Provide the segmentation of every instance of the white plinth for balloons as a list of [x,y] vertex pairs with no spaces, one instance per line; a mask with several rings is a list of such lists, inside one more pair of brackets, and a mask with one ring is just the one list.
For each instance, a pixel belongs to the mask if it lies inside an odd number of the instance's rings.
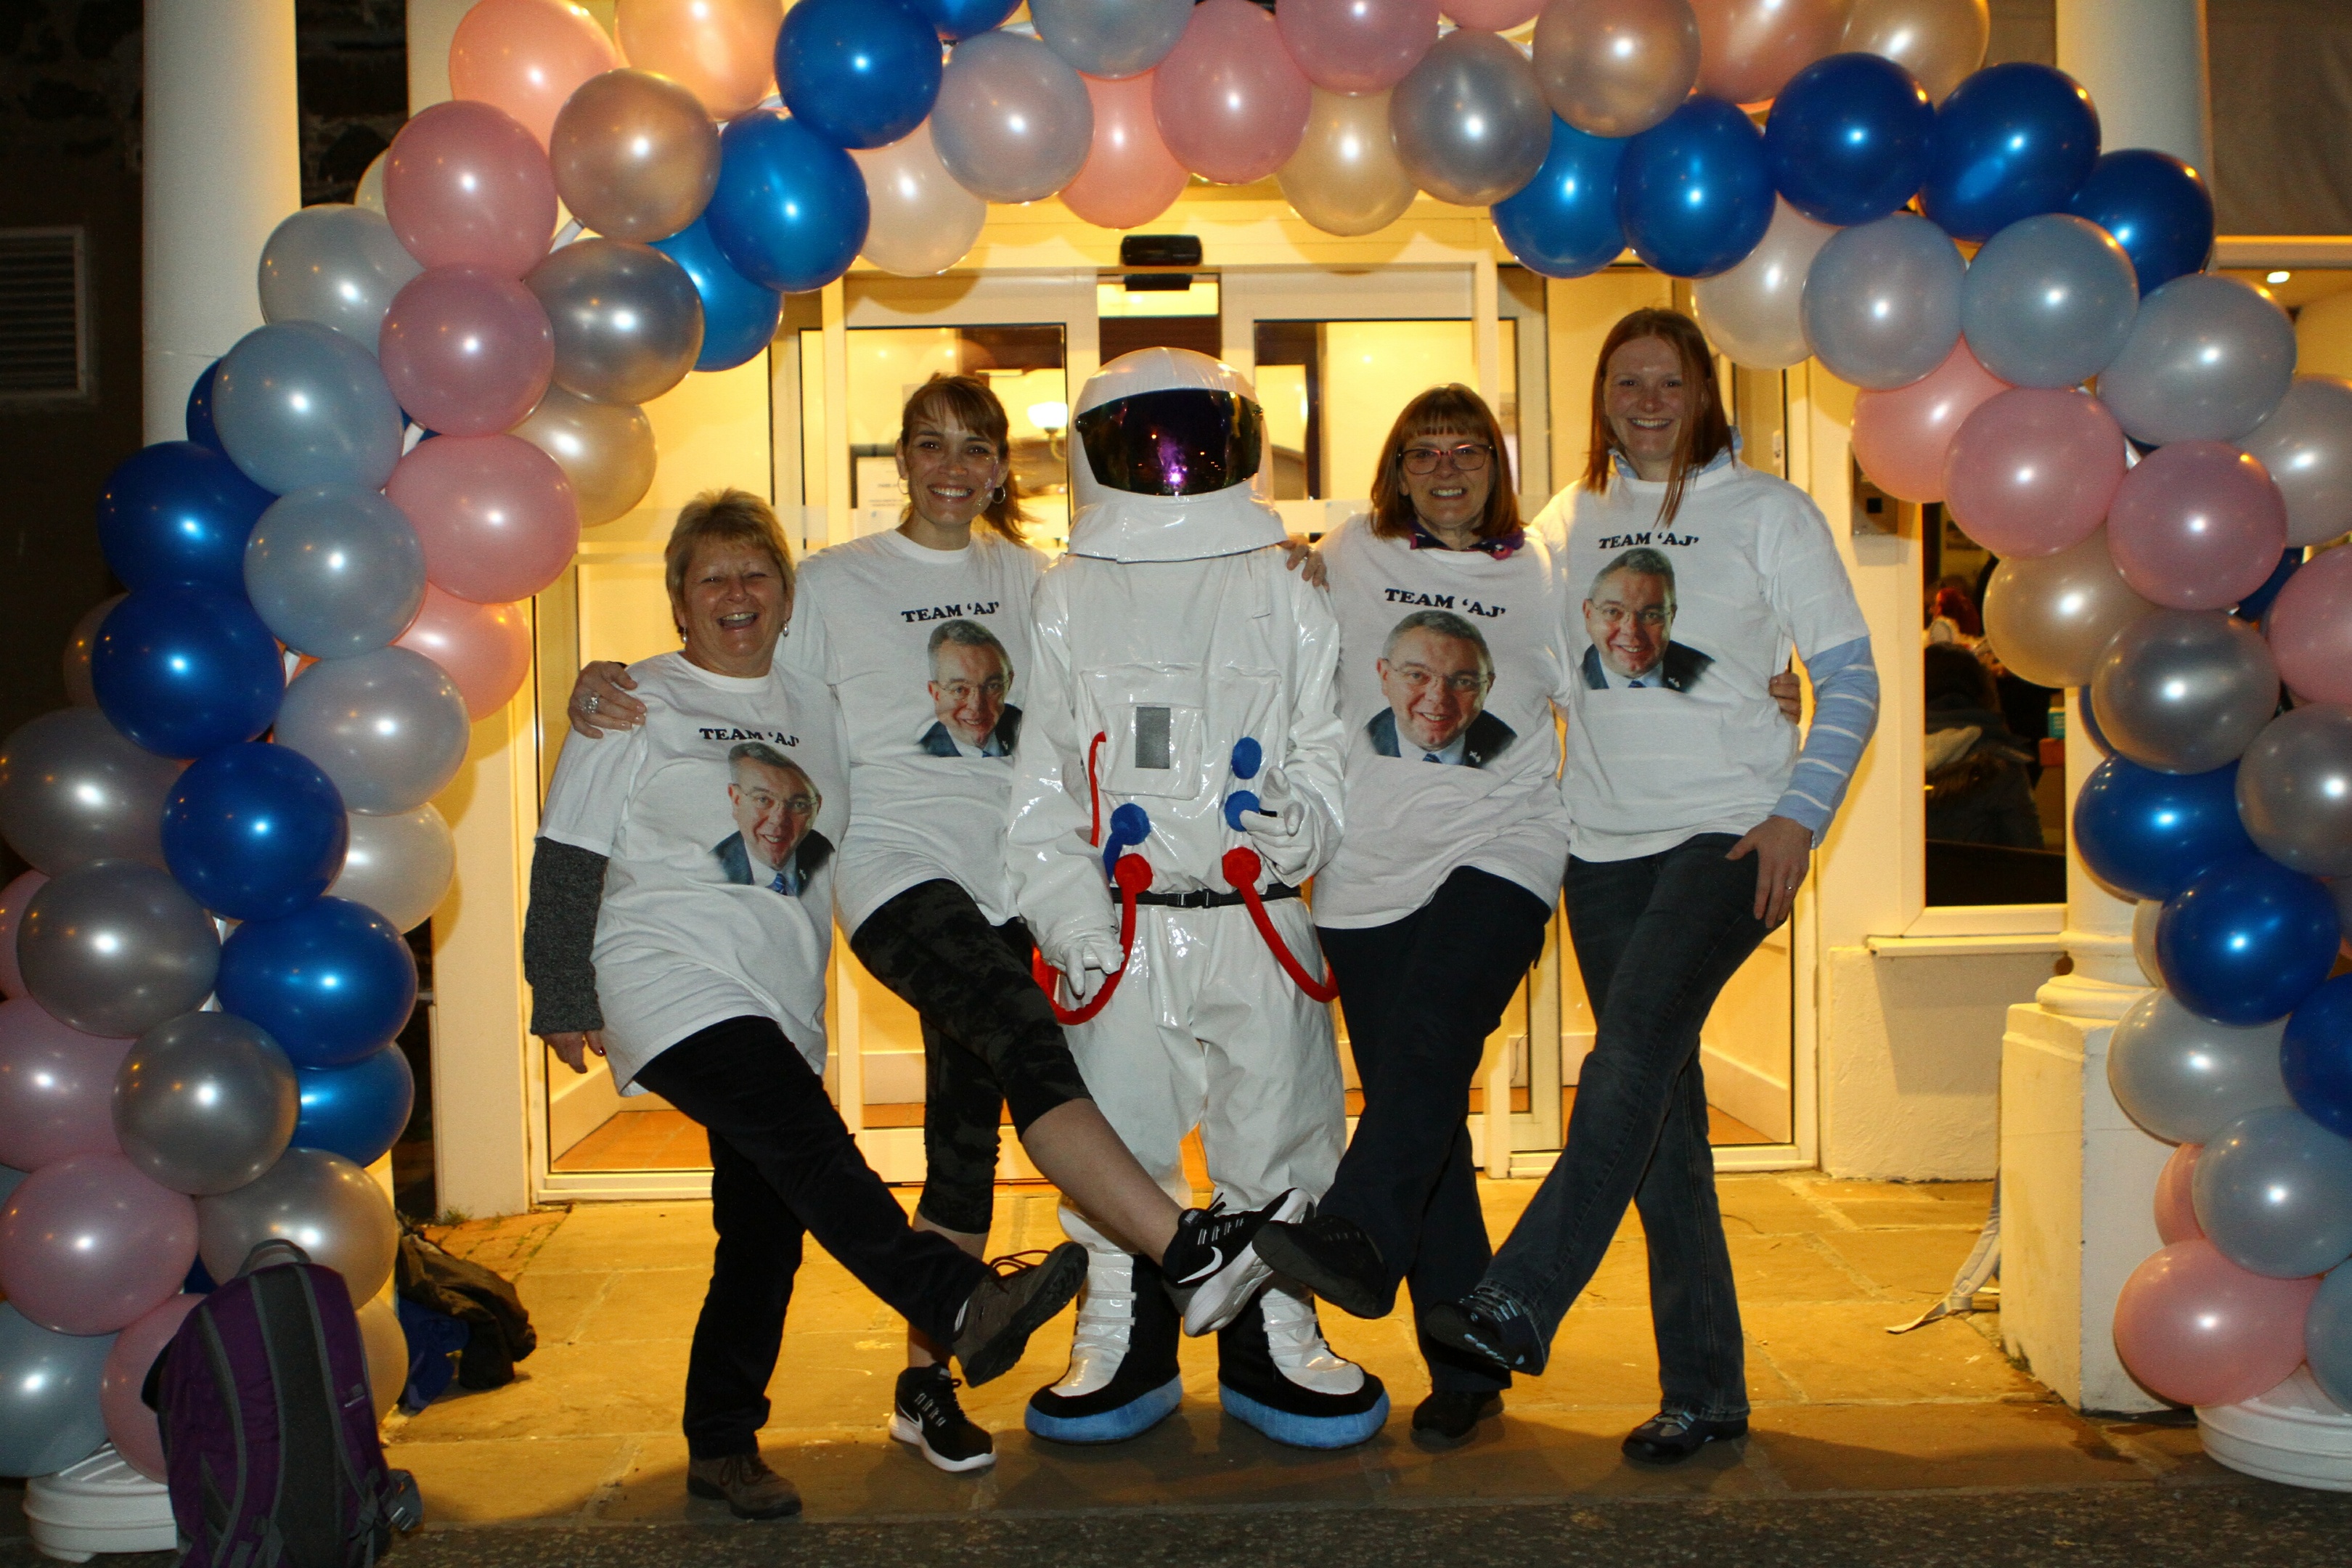
[[89,1458],[61,1471],[29,1480],[24,1506],[33,1543],[45,1557],[69,1562],[86,1562],[96,1554],[171,1551],[178,1542],[166,1487],[137,1471],[108,1443]]
[[2265,1394],[2236,1405],[2198,1408],[2200,1435],[2205,1451],[2219,1463],[2259,1478],[2308,1489],[2352,1491],[2352,1416],[2321,1392],[2305,1369],[2302,1369]]

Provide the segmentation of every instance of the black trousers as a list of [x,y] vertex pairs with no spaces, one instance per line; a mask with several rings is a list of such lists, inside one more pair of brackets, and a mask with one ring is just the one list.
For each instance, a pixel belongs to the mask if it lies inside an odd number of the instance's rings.
[[707,1128],[713,1163],[713,1222],[718,1234],[711,1279],[692,1342],[682,1424],[693,1458],[757,1452],[757,1434],[770,1414],[765,1390],[776,1365],[785,1315],[805,1236],[813,1237],[867,1289],[937,1342],[951,1342],[962,1307],[990,1271],[941,1236],[913,1229],[890,1191],[865,1162],[816,1075],[772,1020],[747,1016],[712,1026],[669,1047],[637,1072],[636,1080]]
[[[1466,1126],[1469,1090],[1485,1047],[1526,971],[1540,954],[1550,910],[1543,900],[1506,879],[1465,867],[1450,875],[1429,902],[1402,921],[1373,928],[1318,928],[1318,936],[1338,984],[1364,1097],[1364,1111],[1319,1210],[1353,1220],[1373,1238],[1395,1279],[1409,1287],[1417,1321],[1432,1304],[1458,1300],[1479,1282],[1491,1258]],[[1482,1391],[1507,1386],[1509,1379],[1423,1334],[1420,1344],[1435,1390]]]

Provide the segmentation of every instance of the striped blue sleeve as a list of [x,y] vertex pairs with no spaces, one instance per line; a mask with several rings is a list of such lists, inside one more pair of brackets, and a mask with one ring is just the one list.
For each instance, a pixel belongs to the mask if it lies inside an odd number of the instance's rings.
[[1789,784],[1771,814],[1795,820],[1810,829],[1818,846],[1833,818],[1876,723],[1880,685],[1866,636],[1827,648],[1806,661],[1815,697],[1812,720]]

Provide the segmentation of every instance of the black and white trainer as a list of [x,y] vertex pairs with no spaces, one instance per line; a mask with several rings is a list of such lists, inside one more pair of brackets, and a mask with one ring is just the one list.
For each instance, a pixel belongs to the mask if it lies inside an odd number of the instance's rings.
[[1035,1436],[1060,1443],[1101,1444],[1128,1440],[1155,1427],[1181,1405],[1183,1392],[1178,1354],[1181,1337],[1178,1311],[1160,1282],[1160,1269],[1148,1259],[1107,1247],[1090,1248],[1089,1269],[1078,1308],[1069,1364],[1061,1379],[1032,1394],[1024,1414],[1024,1426]]
[[1309,1211],[1310,1200],[1297,1189],[1289,1189],[1261,1207],[1245,1210],[1228,1209],[1221,1194],[1207,1209],[1187,1209],[1180,1218],[1177,1235],[1163,1255],[1160,1265],[1168,1289],[1184,1303],[1183,1331],[1195,1337],[1216,1331],[1233,1321],[1272,1272],[1255,1249],[1255,1240],[1267,1223],[1300,1219]]
[[907,1368],[898,1374],[889,1430],[893,1439],[917,1448],[930,1464],[945,1471],[962,1473],[989,1468],[996,1461],[991,1435],[969,1420],[961,1408],[955,1391],[959,1384],[943,1365]]

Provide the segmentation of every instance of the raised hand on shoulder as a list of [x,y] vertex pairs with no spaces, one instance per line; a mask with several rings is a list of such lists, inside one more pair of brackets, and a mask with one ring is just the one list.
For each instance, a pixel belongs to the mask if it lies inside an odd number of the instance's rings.
[[623,664],[604,659],[587,664],[579,674],[565,710],[572,731],[593,741],[605,731],[635,728],[645,721],[646,710],[643,702],[629,694],[636,685]]
[[1304,581],[1310,585],[1320,588],[1328,585],[1328,564],[1310,540],[1304,534],[1292,534],[1287,536],[1282,546],[1286,555],[1286,564],[1288,569],[1299,572]]

